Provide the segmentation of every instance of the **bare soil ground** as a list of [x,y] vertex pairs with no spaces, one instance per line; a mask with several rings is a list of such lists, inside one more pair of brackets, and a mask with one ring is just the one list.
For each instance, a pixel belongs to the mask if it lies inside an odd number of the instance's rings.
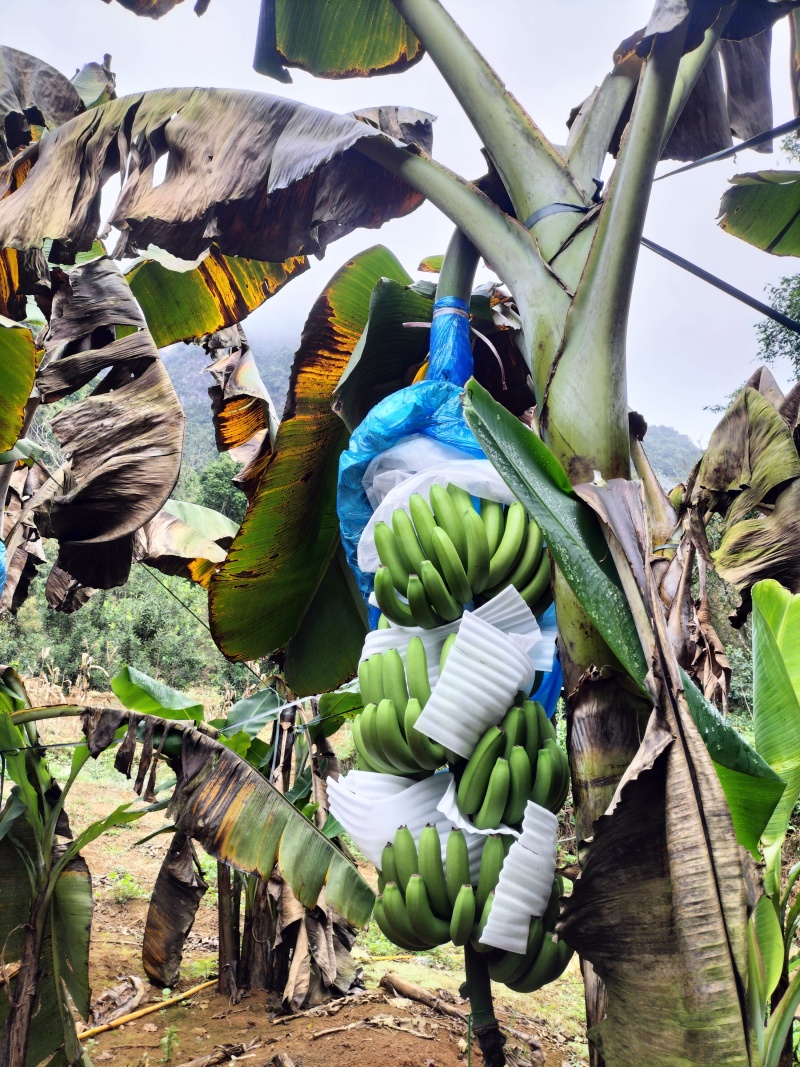
[[[213,1052],[218,1045],[253,1045],[236,1059],[252,1060],[254,1067],[269,1064],[278,1051],[287,1054],[297,1067],[376,1067],[444,1067],[483,1062],[476,1044],[468,1050],[466,1025],[411,1001],[390,996],[378,983],[387,970],[459,1003],[458,988],[463,978],[462,957],[452,946],[413,956],[402,954],[373,925],[358,938],[353,953],[363,967],[365,992],[288,1019],[278,1015],[279,1003],[261,991],[245,997],[235,1008],[212,986],[184,1002],[88,1040],[87,1047],[93,1061],[115,1067],[146,1067],[164,1063],[176,1067]],[[83,850],[94,879],[95,903],[90,962],[91,989],[95,998],[128,974],[146,981],[141,963],[141,943],[151,890],[170,839],[168,833],[137,845],[138,841],[165,825],[162,813],[152,813],[134,823],[107,832]],[[509,1034],[510,1063],[523,1067],[575,1067],[587,1063],[581,981],[575,960],[559,982],[527,997],[496,986],[497,1011],[506,1027],[532,1038],[532,1044]],[[134,798],[128,783],[113,771],[112,758],[106,753],[97,763],[89,762],[71,792],[68,808],[74,831]],[[201,905],[186,950],[177,992],[185,991],[216,975],[217,922],[214,862],[206,856],[203,867],[211,886]],[[79,738],[78,720],[52,720],[41,724],[44,740],[63,742]],[[63,780],[71,755],[70,748],[50,749],[56,775]],[[160,1003],[166,994],[147,983],[148,1003]],[[91,694],[91,703],[115,703],[107,694]],[[372,882],[375,869],[365,862],[363,873]]]

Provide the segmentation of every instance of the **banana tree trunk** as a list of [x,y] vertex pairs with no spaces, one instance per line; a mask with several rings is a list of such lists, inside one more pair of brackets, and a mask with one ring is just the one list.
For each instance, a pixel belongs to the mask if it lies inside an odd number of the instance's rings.
[[14,981],[14,991],[9,1014],[6,1021],[0,1055],[0,1067],[22,1067],[26,1063],[29,1035],[38,987],[40,957],[47,923],[48,911],[45,888],[39,894],[33,905],[25,932],[19,970]]

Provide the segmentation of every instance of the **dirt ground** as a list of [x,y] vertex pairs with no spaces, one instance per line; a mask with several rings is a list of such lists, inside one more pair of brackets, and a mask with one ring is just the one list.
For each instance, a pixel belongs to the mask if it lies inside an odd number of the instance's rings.
[[[483,1062],[476,1044],[468,1050],[466,1024],[415,1002],[388,994],[378,983],[387,971],[436,992],[467,1013],[468,1007],[457,995],[464,961],[453,945],[410,957],[399,953],[373,925],[359,937],[352,953],[363,967],[364,992],[287,1019],[276,1014],[280,1005],[261,992],[248,995],[235,1007],[211,985],[177,1006],[161,1008],[143,1018],[85,1041],[91,1060],[114,1067],[180,1067],[225,1045],[241,1045],[235,1060],[251,1060],[255,1067],[270,1064],[276,1053],[285,1053],[297,1067],[375,1067],[444,1067]],[[204,873],[211,886],[202,902],[184,956],[180,982],[175,991],[163,991],[147,983],[141,964],[141,944],[151,890],[170,839],[167,834],[136,844],[166,824],[161,813],[150,814],[133,824],[113,829],[83,849],[94,879],[95,901],[89,975],[94,998],[128,975],[136,975],[147,984],[146,1006],[186,991],[217,975],[216,864],[203,856]],[[509,1063],[518,1067],[577,1067],[587,1062],[580,974],[574,960],[560,981],[527,997],[496,986],[497,1013],[508,1031]],[[127,783],[114,772],[108,753],[96,763],[90,761],[73,787],[68,806],[74,832],[134,797]],[[63,742],[80,733],[77,720],[59,720],[41,724],[44,739]],[[72,751],[51,748],[56,776],[63,780]],[[364,874],[372,881],[375,869],[364,863]]]

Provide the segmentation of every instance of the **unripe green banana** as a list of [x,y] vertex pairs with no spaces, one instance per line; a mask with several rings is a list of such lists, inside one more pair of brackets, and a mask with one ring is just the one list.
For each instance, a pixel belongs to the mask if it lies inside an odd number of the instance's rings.
[[378,619],[377,628],[378,630],[382,630],[391,628],[391,625],[387,617],[381,612]]
[[419,873],[417,850],[413,837],[408,827],[404,825],[398,828],[394,840],[394,858],[398,877],[397,882],[404,894],[411,875]]
[[486,731],[478,743],[463,772],[459,783],[457,796],[459,808],[465,815],[474,815],[483,803],[494,765],[504,749],[506,735],[500,726],[493,726]]
[[431,694],[426,649],[420,637],[413,637],[409,643],[406,655],[406,671],[409,696],[417,700],[423,709]]
[[397,875],[396,866],[394,858],[394,847],[391,842],[387,842],[382,851],[381,862],[381,872],[386,883],[391,882],[397,882]]
[[441,842],[436,825],[428,824],[422,830],[418,847],[418,860],[419,872],[423,879],[433,911],[440,918],[449,921],[452,911],[449,899],[446,880],[442,861]]
[[490,555],[495,553],[500,544],[505,527],[504,506],[496,501],[481,499],[480,517],[486,532]]
[[428,770],[434,770],[442,766],[447,761],[443,747],[416,729],[416,723],[422,712],[420,702],[414,698],[410,698],[407,705],[405,717],[405,733],[407,743],[419,767]]
[[419,873],[411,876],[406,891],[406,908],[412,929],[419,938],[437,945],[447,943],[450,939],[450,922],[439,918],[433,913],[424,879]]
[[504,758],[509,759],[511,751],[514,746],[525,744],[525,732],[526,728],[524,712],[521,707],[514,705],[507,712],[501,724],[506,734],[505,749],[503,754]]
[[474,510],[471,496],[467,491],[453,483],[449,483],[446,488],[448,493],[453,501],[457,513],[461,514],[465,509]]
[[392,528],[395,538],[398,551],[405,569],[410,573],[418,573],[425,555],[420,545],[411,518],[401,507],[392,512]]
[[530,993],[557,979],[564,971],[572,955],[572,950],[562,941],[554,942],[549,936],[545,936],[536,959],[528,971],[518,980],[508,984],[508,988],[520,993]]
[[409,509],[418,539],[426,556],[430,560],[435,560],[432,538],[432,532],[437,523],[428,502],[419,494],[412,494],[409,500]]
[[396,774],[400,773],[389,760],[382,750],[377,727],[377,705],[369,704],[364,709],[360,717],[360,727],[361,739],[365,755],[368,761],[382,773]]
[[540,733],[540,747],[543,747],[547,738],[551,738],[554,741],[558,740],[555,726],[552,720],[548,716],[542,704],[534,701],[539,719]]
[[363,739],[361,716],[355,716],[351,722],[351,727],[354,744],[356,748],[358,757],[362,765],[359,769],[380,772],[381,768],[370,759],[369,753]]
[[436,942],[421,938],[415,931],[411,924],[406,903],[399,885],[388,882],[382,895],[384,913],[389,926],[393,928],[406,944],[416,944],[425,947],[434,947]]
[[543,553],[543,539],[541,531],[537,523],[533,520],[529,520],[526,529],[524,547],[517,563],[507,579],[507,584],[513,585],[519,590],[528,586],[537,572]]
[[450,593],[440,572],[429,560],[423,562],[420,574],[426,593],[435,611],[444,619],[449,622],[459,618],[463,612],[463,605],[455,600]]
[[561,765],[562,770],[560,778],[560,788],[558,792],[554,794],[552,811],[557,814],[563,806],[569,793],[571,779],[569,763],[566,753],[557,745],[558,759]]
[[440,675],[443,671],[449,655],[456,640],[457,634],[455,633],[451,633],[445,638],[440,655],[439,668]]
[[359,661],[358,670],[359,688],[363,704],[374,702],[371,698],[368,674],[369,674],[368,665],[368,659]]
[[560,909],[560,901],[563,891],[563,883],[559,875],[555,875],[549,900],[541,919],[543,928],[546,933],[553,933],[558,920]]
[[552,752],[545,747],[538,752],[533,785],[530,796],[530,800],[542,807],[547,808],[552,789],[555,771]]
[[505,857],[503,835],[494,834],[487,837],[482,851],[479,877],[476,892],[476,910],[481,914],[490,892],[496,888],[501,870]]
[[445,530],[438,526],[433,531],[433,541],[439,564],[439,568],[454,599],[461,604],[469,603],[472,599],[472,590],[465,570],[458,552],[452,540]]
[[476,828],[481,830],[499,827],[507,804],[510,786],[510,775],[509,764],[507,760],[501,758],[496,760],[492,770],[484,799],[478,811],[473,818]]
[[373,914],[382,933],[397,946],[405,950],[414,952],[424,950],[429,947],[416,940],[406,941],[393,925],[389,923],[383,904],[383,894],[377,896]]
[[[466,539],[463,526],[457,509],[452,498],[443,486],[434,483],[430,490],[430,502],[437,525],[443,529],[451,538],[463,565],[467,559],[467,552]],[[437,557],[438,550],[434,539],[434,561]]]
[[375,653],[359,665],[359,677],[363,676],[363,681],[361,694],[364,705],[371,703],[378,704],[384,698],[382,675],[383,657],[381,653]]
[[532,769],[535,769],[538,754],[540,734],[539,720],[536,703],[527,699],[522,706],[526,727],[525,748],[531,762]]
[[470,882],[469,852],[464,832],[459,828],[452,828],[449,834],[446,847],[445,872],[449,901],[454,905],[462,886]]
[[381,562],[388,570],[396,590],[404,596],[408,584],[409,570],[402,560],[395,536],[391,527],[384,522],[377,522],[374,528],[375,547]]
[[495,896],[495,892],[493,889],[489,894],[474,928],[470,942],[472,946],[478,953],[485,954],[492,952],[493,950],[492,946],[482,945],[480,940],[490,915]]
[[450,940],[457,946],[464,946],[470,938],[475,921],[476,905],[475,895],[471,885],[467,884],[461,886],[452,908],[452,916],[450,922]]
[[384,696],[393,702],[398,718],[398,722],[402,724],[408,698],[405,669],[401,655],[397,649],[391,649],[383,654],[383,684]]
[[565,756],[556,741],[548,738],[544,746],[550,750],[553,760],[553,781],[551,787],[551,792],[546,806],[554,813],[558,812],[567,794],[569,787],[569,766]]
[[506,515],[505,529],[500,544],[491,558],[488,582],[488,586],[491,590],[500,585],[514,567],[522,549],[527,526],[527,517],[522,503],[516,502],[510,506]]
[[415,573],[410,575],[408,585],[407,596],[411,612],[417,626],[426,629],[433,629],[443,625],[444,621],[433,609],[420,577]]
[[374,576],[374,590],[377,603],[381,611],[396,625],[407,627],[413,627],[415,622],[409,606],[400,601],[397,596],[391,576],[387,568],[381,567]]
[[390,699],[384,699],[378,706],[376,716],[378,741],[386,759],[396,768],[396,773],[413,773],[420,769],[411,751],[401,732],[394,704]]
[[489,970],[490,978],[494,981],[505,983],[517,980],[528,971],[537,956],[543,940],[544,932],[540,919],[532,919],[530,924],[526,952],[522,954],[507,952],[498,960],[489,960]]
[[537,568],[528,584],[524,586],[517,586],[522,598],[528,606],[532,608],[537,607],[540,600],[549,589],[551,572],[550,558],[547,552],[542,552]]
[[511,750],[509,759],[510,785],[508,798],[502,821],[508,825],[514,825],[522,821],[532,787],[532,765],[525,748],[518,745]]
[[491,556],[485,528],[477,512],[471,508],[464,511],[462,518],[467,544],[467,559],[466,568],[467,578],[474,597],[484,591],[488,582],[490,560]]

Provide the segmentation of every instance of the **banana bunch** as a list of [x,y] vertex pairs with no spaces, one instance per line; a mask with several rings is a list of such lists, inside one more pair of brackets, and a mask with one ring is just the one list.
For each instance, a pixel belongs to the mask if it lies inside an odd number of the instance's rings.
[[425,647],[420,638],[416,637],[409,642],[405,665],[397,649],[374,654],[359,664],[359,681],[364,711],[352,721],[353,737],[357,752],[359,769],[408,776],[425,775],[444,765],[449,755],[445,749],[414,728],[431,693]]
[[529,992],[557,978],[564,970],[572,953],[563,942],[554,943],[551,934],[556,921],[563,887],[560,876],[556,876],[547,908],[542,918],[532,920],[525,954],[510,953],[481,944],[479,940],[490,914],[501,867],[514,838],[506,835],[490,835],[483,849],[477,887],[470,884],[469,854],[463,831],[455,828],[449,832],[444,865],[439,831],[430,823],[421,833],[418,849],[409,828],[399,827],[393,843],[387,843],[383,851],[379,881],[379,891],[374,914],[381,931],[398,946],[410,951],[419,951],[452,941],[461,947],[469,941],[477,951],[489,954],[488,964],[491,977],[520,992]]
[[470,817],[478,830],[496,829],[501,823],[511,827],[521,822],[528,799],[557,814],[565,800],[569,787],[569,768],[566,756],[557,744],[555,729],[541,704],[527,700],[510,708],[501,724],[491,727],[486,731],[460,772],[456,769],[459,809]]
[[536,615],[550,606],[550,565],[539,526],[529,518],[519,501],[507,508],[495,501],[481,500],[479,514],[468,492],[455,485],[432,485],[428,500],[416,493],[409,499],[409,513],[400,508],[393,511],[391,525],[378,521],[374,530],[376,550],[382,565],[374,577],[375,600],[387,620],[404,627],[436,628],[461,617],[466,603],[482,603],[513,584]]

